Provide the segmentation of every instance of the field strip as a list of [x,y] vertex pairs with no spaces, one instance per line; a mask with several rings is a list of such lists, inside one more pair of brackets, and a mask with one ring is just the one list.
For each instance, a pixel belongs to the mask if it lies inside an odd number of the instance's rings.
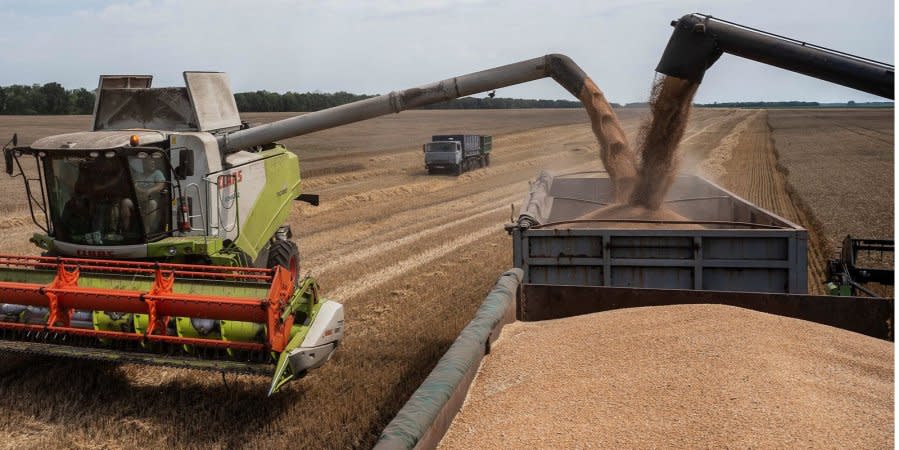
[[539,154],[523,158],[489,167],[467,172],[459,177],[430,177],[413,182],[409,182],[360,192],[348,193],[338,198],[332,199],[313,209],[306,211],[306,217],[313,217],[332,210],[352,209],[361,205],[386,201],[404,197],[427,195],[457,187],[459,182],[468,182],[476,180],[495,178],[500,175],[518,172],[525,168],[537,166],[543,160],[554,158],[558,158],[558,155],[550,154]]
[[419,240],[426,237],[491,214],[506,208],[508,203],[521,195],[513,195],[492,204],[487,209],[477,213],[468,215],[465,217],[414,233],[405,236],[401,238],[381,243],[365,249],[361,251],[357,251],[346,256],[331,260],[317,267],[317,272],[321,274],[340,266],[357,262],[376,255]]
[[720,129],[720,125],[734,118],[726,116],[722,116],[724,117],[717,118],[705,126],[698,130],[694,131],[682,139],[679,145],[683,146],[685,144],[700,135],[707,132],[711,129]]
[[477,231],[467,234],[460,238],[401,261],[377,272],[363,277],[354,282],[345,284],[329,293],[329,298],[344,302],[360,294],[377,287],[411,270],[415,269],[485,237],[503,229],[495,225],[491,225]]
[[734,127],[720,142],[699,165],[698,170],[705,176],[711,179],[719,180],[727,175],[727,171],[723,165],[733,157],[733,151],[738,145],[744,134],[754,120],[759,120],[761,111],[749,115],[735,125]]
[[[4,230],[12,228],[17,228],[25,226],[32,225],[33,223],[31,216],[30,215],[12,216],[7,216],[0,220],[0,230]],[[38,217],[43,217],[35,215]]]
[[873,132],[879,134],[876,130],[871,129],[858,126],[854,126],[836,125],[847,131],[863,137],[869,139],[878,141],[892,146],[893,144],[892,135],[890,139],[887,139],[881,136],[871,134],[860,131],[861,128],[869,132]]
[[344,188],[347,183],[361,180],[365,180],[386,175],[391,172],[392,168],[377,168],[332,174],[328,174],[316,176],[311,176],[304,178],[302,182],[305,190],[310,189],[325,189],[332,186],[337,185]]

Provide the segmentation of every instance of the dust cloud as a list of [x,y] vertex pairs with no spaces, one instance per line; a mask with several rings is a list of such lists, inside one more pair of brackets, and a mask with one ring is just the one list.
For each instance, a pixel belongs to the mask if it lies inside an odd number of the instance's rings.
[[654,84],[650,100],[651,120],[641,131],[642,141],[639,150],[642,162],[638,173],[636,185],[630,196],[629,204],[639,206],[654,210],[659,209],[676,176],[678,161],[676,151],[683,136],[698,83],[674,77],[664,76]]
[[[577,218],[586,222],[582,226],[595,226],[597,222],[632,228],[642,228],[660,225],[670,228],[702,228],[693,224],[677,224],[689,220],[672,211],[662,208],[663,201],[677,174],[678,160],[676,151],[683,137],[698,83],[678,78],[663,76],[653,84],[650,99],[651,118],[641,129],[638,153],[641,163],[636,170],[636,154],[628,150],[622,133],[620,141],[602,143],[611,134],[604,125],[602,116],[597,121],[591,113],[594,132],[601,145],[601,157],[615,188],[615,204],[594,211]],[[610,114],[614,120],[614,112]]]

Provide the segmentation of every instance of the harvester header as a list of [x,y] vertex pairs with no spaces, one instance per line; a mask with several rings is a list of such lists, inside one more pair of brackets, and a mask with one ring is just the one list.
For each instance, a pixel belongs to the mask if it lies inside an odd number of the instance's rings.
[[[316,284],[310,278],[296,285],[289,271],[281,267],[270,269],[101,260],[0,255],[0,290],[6,303],[0,304],[0,350],[181,367],[269,374],[275,362],[278,367],[271,388],[272,393],[288,380],[322,364],[343,335],[343,312],[331,302],[320,302]],[[322,332],[310,334],[308,318],[319,314],[329,317]]]

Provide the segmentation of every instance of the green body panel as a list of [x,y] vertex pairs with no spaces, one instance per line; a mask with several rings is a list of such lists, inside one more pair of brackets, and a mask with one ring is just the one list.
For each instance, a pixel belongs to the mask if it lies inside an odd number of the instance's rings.
[[848,284],[839,284],[832,282],[827,282],[826,286],[829,295],[838,296],[853,296],[852,287]]
[[39,233],[34,233],[29,241],[40,248],[44,250],[52,250],[53,244],[54,239],[47,235]]
[[259,342],[264,340],[264,334],[267,328],[261,324],[250,322],[232,321],[220,320],[221,336],[224,340],[230,341],[251,342]]
[[301,194],[301,183],[298,157],[281,145],[276,145],[273,149],[262,152],[258,155],[264,158],[266,182],[253,207],[250,211],[240,211],[240,233],[234,243],[252,259],[256,259],[259,253],[280,226],[286,222],[292,210],[294,199]]
[[93,319],[94,329],[106,331],[127,332],[134,332],[136,319],[134,318],[135,314],[124,314],[108,313],[101,311],[93,311]]
[[[194,257],[198,255],[212,255],[218,252],[224,247],[221,239],[215,237],[195,236],[184,236],[182,237],[168,237],[158,241],[152,242],[147,244],[147,251],[148,259],[158,260],[161,259],[170,259],[174,260]],[[174,248],[174,255],[171,253]]]
[[[234,281],[176,278],[173,287],[173,292],[181,294],[193,294],[211,296],[253,298],[263,299],[267,297],[270,286],[265,283],[245,281]],[[125,276],[109,273],[103,273],[81,272],[78,281],[78,286],[148,292],[153,285],[153,276]],[[51,270],[16,268],[0,268],[0,280],[45,285],[49,284],[55,278],[55,271]]]
[[145,314],[133,314],[133,321],[134,329],[136,333],[145,334],[149,326],[149,316]]
[[291,337],[285,349],[279,356],[270,387],[268,395],[271,395],[282,387],[283,385],[292,380],[303,376],[303,374],[292,373],[289,368],[289,364],[288,357],[289,351],[300,347],[308,332],[311,326],[312,320],[318,313],[321,307],[327,300],[311,306],[311,312],[304,324],[294,326],[291,331]]
[[[147,244],[147,257],[138,259],[143,260],[177,263],[195,263],[199,257],[207,261],[212,265],[225,266],[242,266],[239,253],[225,251],[222,239],[216,237],[196,236],[180,236],[178,237],[168,237]],[[34,233],[29,240],[43,250],[52,252],[54,248],[54,238],[42,233]]]

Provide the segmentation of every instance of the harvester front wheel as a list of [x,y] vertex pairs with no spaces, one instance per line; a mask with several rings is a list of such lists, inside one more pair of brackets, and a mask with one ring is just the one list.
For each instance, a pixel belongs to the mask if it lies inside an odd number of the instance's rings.
[[267,267],[272,268],[276,266],[281,266],[290,271],[292,279],[296,282],[298,280],[300,271],[300,264],[299,251],[297,246],[293,241],[287,240],[279,239],[274,241],[270,249]]

